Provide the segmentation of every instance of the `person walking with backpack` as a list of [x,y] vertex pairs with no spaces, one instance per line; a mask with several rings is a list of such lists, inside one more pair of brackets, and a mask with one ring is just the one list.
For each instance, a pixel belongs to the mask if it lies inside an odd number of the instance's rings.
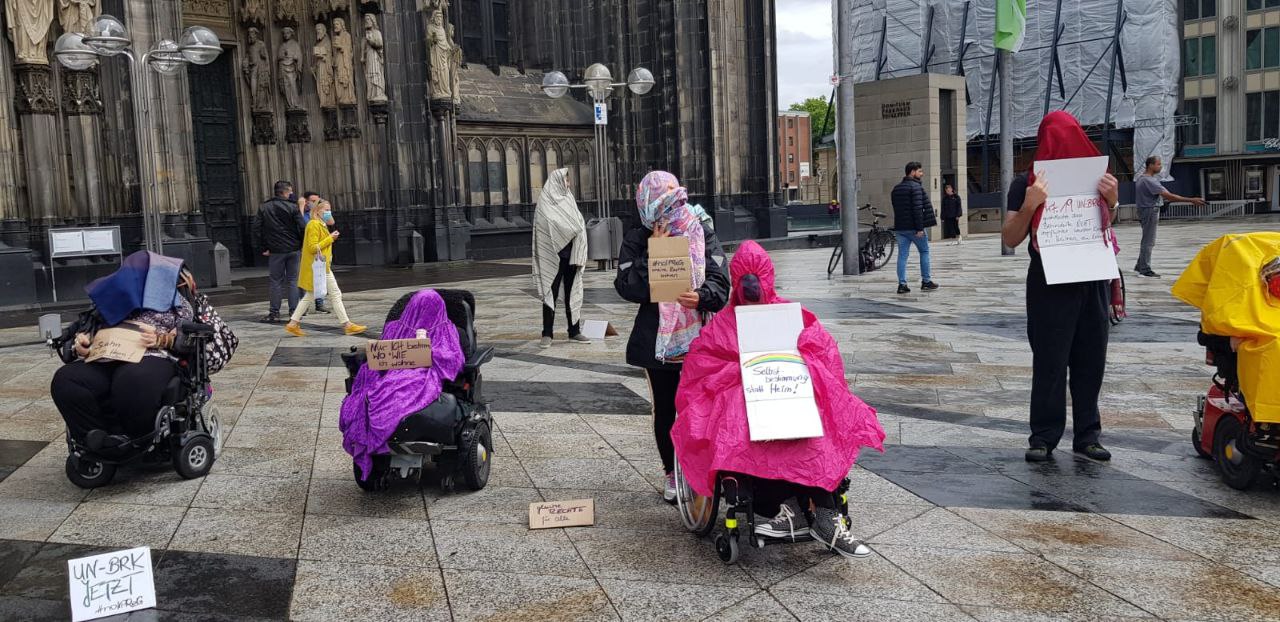
[[910,293],[906,275],[909,252],[912,244],[919,250],[923,291],[933,291],[940,287],[931,280],[930,248],[926,230],[937,225],[937,218],[930,199],[921,182],[924,175],[921,163],[913,161],[905,166],[906,177],[892,190],[891,199],[895,216],[894,230],[898,240],[899,252],[897,265],[898,287],[897,294]]
[[277,181],[274,186],[274,196],[261,205],[256,218],[257,224],[256,230],[257,244],[263,256],[268,258],[270,284],[269,291],[269,312],[261,321],[265,323],[277,323],[281,320],[280,301],[283,296],[288,298],[290,315],[296,310],[301,296],[297,285],[300,257],[304,230],[307,226],[302,209],[294,196],[294,187],[290,181]]

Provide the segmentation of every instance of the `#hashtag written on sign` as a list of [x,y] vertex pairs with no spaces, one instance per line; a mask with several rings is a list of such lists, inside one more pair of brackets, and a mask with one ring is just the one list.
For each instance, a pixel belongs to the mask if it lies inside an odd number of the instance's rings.
[[150,548],[143,547],[68,561],[70,600],[73,622],[81,622],[157,606]]

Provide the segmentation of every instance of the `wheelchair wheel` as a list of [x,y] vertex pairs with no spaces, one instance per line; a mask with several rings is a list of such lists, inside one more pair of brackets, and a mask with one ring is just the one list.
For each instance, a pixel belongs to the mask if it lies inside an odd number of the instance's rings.
[[487,485],[491,470],[492,444],[491,431],[488,422],[481,422],[474,427],[461,449],[460,463],[463,477],[468,488],[474,491],[479,491]]
[[66,460],[65,470],[69,481],[78,487],[85,489],[94,489],[107,485],[113,478],[116,472],[116,465],[103,463],[90,459],[80,458],[74,455],[69,455]]
[[389,460],[384,456],[374,456],[368,479],[362,479],[360,467],[353,463],[353,472],[355,481],[360,488],[367,492],[375,492],[385,490],[390,487],[390,479]]
[[683,522],[687,529],[700,537],[708,535],[714,527],[719,514],[719,500],[720,492],[718,480],[711,497],[704,497],[694,492],[685,479],[677,459],[675,467],[676,487],[676,501]]
[[732,534],[721,533],[716,538],[715,544],[717,553],[722,562],[728,564],[732,564],[736,562],[740,553],[739,543],[737,537]]
[[195,479],[207,475],[213,465],[215,457],[215,451],[212,439],[205,436],[198,436],[185,443],[173,457],[173,465],[178,474],[185,479]]
[[1243,491],[1248,490],[1259,478],[1263,465],[1262,461],[1246,453],[1240,448],[1248,433],[1248,428],[1236,417],[1228,414],[1221,416],[1215,425],[1214,436],[1214,456],[1222,479],[1229,487]]

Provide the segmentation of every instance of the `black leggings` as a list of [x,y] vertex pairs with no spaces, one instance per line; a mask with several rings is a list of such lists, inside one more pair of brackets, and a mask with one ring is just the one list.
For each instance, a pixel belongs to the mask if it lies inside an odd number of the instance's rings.
[[836,507],[833,493],[817,487],[808,487],[786,481],[755,478],[753,485],[753,504],[755,513],[771,518],[776,515],[782,503],[795,496],[802,510],[808,510],[810,500],[817,507],[832,509]]
[[152,433],[163,392],[176,371],[173,361],[158,357],[147,356],[137,363],[103,362],[88,363],[77,361],[64,365],[56,371],[51,384],[51,397],[74,438],[83,441],[89,431],[96,429],[137,437]]
[[670,474],[674,469],[674,447],[671,437],[671,431],[676,418],[675,399],[680,379],[680,370],[646,369],[653,402],[653,423],[655,439],[665,473]]
[[[565,294],[566,317],[568,324],[568,333],[570,337],[576,336],[580,331],[580,325],[572,315],[571,301],[572,291],[577,274],[582,268],[570,264],[570,260],[566,257],[560,257],[559,269],[551,287],[551,299],[553,303],[559,296],[560,285],[563,281]],[[542,336],[547,337],[552,337],[555,312],[554,306],[548,306],[544,300],[543,307],[543,329]]]
[[1033,352],[1033,374],[1030,408],[1030,446],[1055,449],[1064,433],[1066,422],[1066,394],[1069,388],[1072,399],[1073,447],[1082,448],[1098,441],[1101,429],[1098,401],[1104,377],[1109,336],[1110,286],[1107,281],[1054,285],[1047,286],[1040,257],[1034,253],[1028,275],[1026,298],[1029,342]]

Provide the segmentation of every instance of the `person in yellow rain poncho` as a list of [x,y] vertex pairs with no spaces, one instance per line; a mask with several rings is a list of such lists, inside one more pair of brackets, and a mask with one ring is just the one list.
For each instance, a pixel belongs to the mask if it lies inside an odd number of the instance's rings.
[[1202,310],[1201,328],[1205,333],[1232,338],[1238,345],[1238,368],[1240,387],[1255,422],[1280,424],[1280,333],[1280,232],[1225,235],[1202,249],[1171,289],[1174,296]]

